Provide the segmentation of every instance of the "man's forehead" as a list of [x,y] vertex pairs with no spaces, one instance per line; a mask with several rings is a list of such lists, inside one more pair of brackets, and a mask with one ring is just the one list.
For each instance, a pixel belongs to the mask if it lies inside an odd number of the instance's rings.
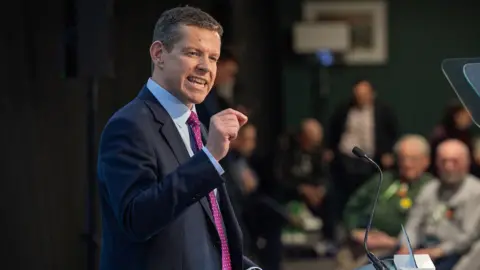
[[444,147],[439,147],[438,152],[439,155],[447,157],[460,157],[464,155],[468,154],[468,151],[459,145],[455,144],[446,144],[442,146]]
[[200,49],[208,51],[211,53],[220,54],[221,39],[218,32],[203,28],[192,26],[183,25],[179,28],[182,34],[182,46],[187,47],[192,46],[196,48],[196,49]]
[[423,154],[424,152],[421,143],[420,143],[416,141],[404,141],[400,146],[399,150],[399,154]]

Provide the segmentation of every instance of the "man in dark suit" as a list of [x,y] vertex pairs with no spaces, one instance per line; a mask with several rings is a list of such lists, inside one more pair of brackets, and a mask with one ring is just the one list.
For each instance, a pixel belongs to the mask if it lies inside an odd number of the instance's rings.
[[195,105],[201,103],[212,87],[216,74],[216,63],[220,53],[222,26],[207,13],[192,7],[179,7],[164,12],[156,24],[150,53],[153,64],[153,74],[135,99],[115,113],[106,125],[101,138],[98,162],[99,183],[102,213],[103,234],[100,270],[194,269],[231,270],[259,269],[249,260],[243,256],[242,236],[225,187],[222,168],[218,163],[227,154],[231,140],[235,138],[240,127],[247,122],[247,116],[230,108],[212,116],[208,137],[196,114]]

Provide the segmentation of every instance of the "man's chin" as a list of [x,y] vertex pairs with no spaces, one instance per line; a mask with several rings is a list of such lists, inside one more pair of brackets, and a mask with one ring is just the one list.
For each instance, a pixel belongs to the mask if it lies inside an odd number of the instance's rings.
[[202,103],[205,99],[206,96],[194,95],[196,96],[193,96],[189,97],[189,102],[193,104],[197,104],[195,105]]
[[440,175],[440,179],[443,180],[441,181],[448,185],[454,185],[460,183],[465,177],[464,175],[452,174],[446,174],[444,175]]

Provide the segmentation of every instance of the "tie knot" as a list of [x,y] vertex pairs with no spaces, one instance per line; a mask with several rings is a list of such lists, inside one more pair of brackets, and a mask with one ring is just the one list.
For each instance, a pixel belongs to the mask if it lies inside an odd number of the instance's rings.
[[200,122],[198,117],[196,113],[193,111],[191,111],[191,113],[187,121],[187,125],[188,124],[193,127],[195,127],[200,126]]

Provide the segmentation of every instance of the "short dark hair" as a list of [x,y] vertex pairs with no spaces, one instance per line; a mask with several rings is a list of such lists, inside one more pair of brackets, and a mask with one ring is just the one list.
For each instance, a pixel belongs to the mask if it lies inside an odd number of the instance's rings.
[[370,85],[373,92],[375,91],[375,88],[372,82],[368,79],[364,78],[359,78],[361,79],[357,79],[353,81],[353,87],[355,87],[362,83],[368,83]]
[[181,36],[178,30],[179,26],[183,25],[188,26],[193,26],[217,32],[221,37],[223,34],[223,29],[220,23],[213,18],[212,16],[198,8],[187,6],[182,7],[178,7],[167,10],[162,13],[155,26],[153,37],[153,41],[161,41],[167,51],[171,51],[176,42],[178,42]]

